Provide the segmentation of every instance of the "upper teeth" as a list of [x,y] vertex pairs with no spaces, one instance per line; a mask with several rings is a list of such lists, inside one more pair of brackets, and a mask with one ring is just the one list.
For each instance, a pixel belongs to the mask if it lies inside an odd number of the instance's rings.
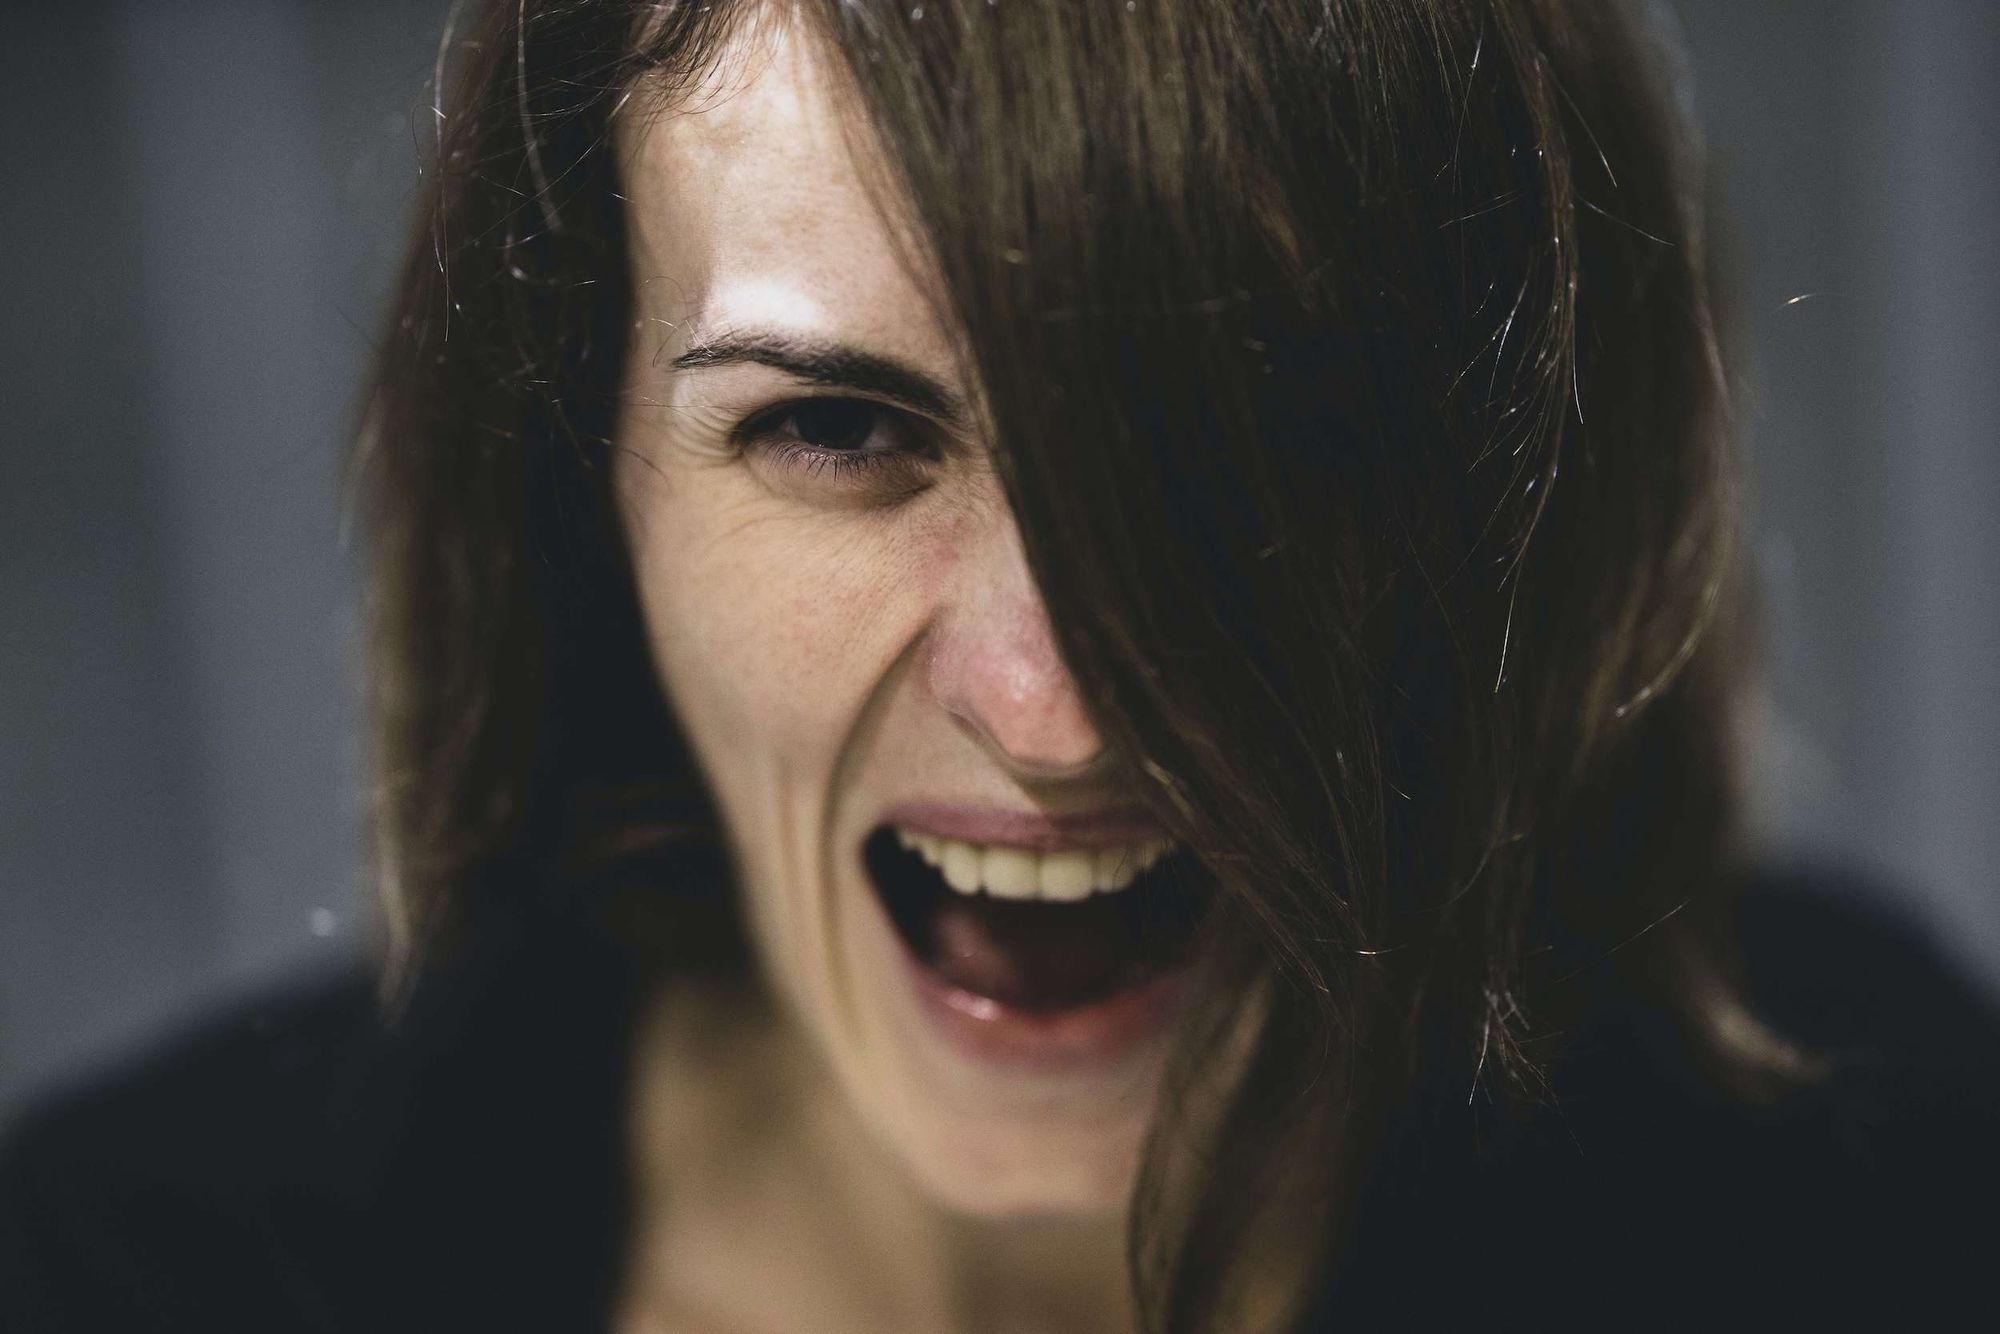
[[899,828],[895,831],[900,843],[939,870],[949,887],[967,896],[983,891],[1001,898],[1070,901],[1085,899],[1092,893],[1123,890],[1161,858],[1171,845],[1165,838],[1096,849],[1039,852],[1015,847],[985,845]]

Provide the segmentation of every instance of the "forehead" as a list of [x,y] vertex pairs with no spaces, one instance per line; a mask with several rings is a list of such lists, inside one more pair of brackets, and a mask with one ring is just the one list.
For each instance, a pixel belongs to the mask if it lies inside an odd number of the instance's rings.
[[864,339],[887,350],[934,355],[942,344],[911,264],[912,248],[899,245],[883,207],[900,208],[900,200],[879,185],[884,161],[832,54],[794,21],[766,20],[742,24],[699,83],[663,106],[635,97],[618,129],[638,301],[649,317],[670,322],[677,343],[746,323]]

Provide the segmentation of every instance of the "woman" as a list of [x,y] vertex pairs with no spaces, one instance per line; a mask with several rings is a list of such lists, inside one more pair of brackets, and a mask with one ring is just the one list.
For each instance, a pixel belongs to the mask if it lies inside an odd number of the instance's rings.
[[352,984],[272,1006],[28,1131],[10,1167],[10,1290],[31,1327],[733,1330],[1268,1330],[1491,1319],[1594,1329],[1940,1299],[1951,1230],[1920,1226],[1974,1180],[1994,1039],[1971,1007],[1927,1003],[1887,1066],[1867,1046],[1890,1015],[1864,989],[1845,1028],[1824,1022],[1851,958],[1948,990],[1891,938],[1763,896],[1739,914],[1733,853],[1731,487],[1723,380],[1690,159],[1657,38],[1625,7],[1535,0],[1404,3],[514,3],[463,20],[428,196],[383,352],[360,459],[373,526],[387,1018]]

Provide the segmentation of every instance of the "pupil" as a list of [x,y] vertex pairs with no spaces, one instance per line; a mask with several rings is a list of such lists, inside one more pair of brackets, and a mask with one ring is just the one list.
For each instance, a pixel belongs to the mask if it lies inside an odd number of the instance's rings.
[[797,408],[793,415],[794,430],[800,439],[819,448],[837,451],[854,451],[865,443],[874,425],[874,409],[868,404],[849,400],[825,399],[812,401]]

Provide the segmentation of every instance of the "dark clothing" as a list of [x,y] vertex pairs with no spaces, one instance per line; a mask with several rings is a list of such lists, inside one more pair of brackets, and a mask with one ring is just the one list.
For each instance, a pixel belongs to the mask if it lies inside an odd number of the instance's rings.
[[1355,1236],[1319,1328],[1517,1328],[1577,1330],[2000,1329],[2000,1228],[1994,1214],[2000,1171],[2000,1030],[1990,998],[1961,985],[1916,933],[1833,887],[1769,881],[1745,901],[1741,927],[1754,1012],[1832,1063],[1828,1078],[1769,1107],[1749,1106],[1716,1090],[1694,1070],[1682,1041],[1662,1017],[1636,1004],[1611,1004],[1554,1069],[1555,1105],[1476,1134],[1464,1097],[1433,1097],[1376,1165]]
[[[422,985],[397,1024],[383,1025],[367,977],[344,977],[250,1005],[147,1064],[46,1104],[16,1124],[0,1157],[0,1331],[585,1331],[604,1328],[620,1253],[625,1054],[640,983],[627,954],[582,913],[537,909],[489,932]],[[1551,1105],[1504,1116],[1462,1088],[1424,1090],[1373,1162],[1356,1225],[1312,1329],[1992,1328],[1997,1318],[1987,1279],[2000,1254],[1993,1213],[2000,1114],[2000,1022],[1912,933],[1838,895],[1775,881],[1745,901],[1743,944],[1760,1013],[1834,1060],[1832,1077],[1764,1110],[1725,1098],[1697,1076],[1668,1024],[1639,1005],[1609,1005],[1554,1068]]]
[[617,1245],[625,1051],[637,982],[622,952],[584,921],[504,916],[418,989],[394,1026],[383,1024],[370,977],[357,974],[251,1004],[141,1067],[29,1116],[0,1160],[0,1334],[70,1331],[352,1331],[360,1333],[603,1329]]

